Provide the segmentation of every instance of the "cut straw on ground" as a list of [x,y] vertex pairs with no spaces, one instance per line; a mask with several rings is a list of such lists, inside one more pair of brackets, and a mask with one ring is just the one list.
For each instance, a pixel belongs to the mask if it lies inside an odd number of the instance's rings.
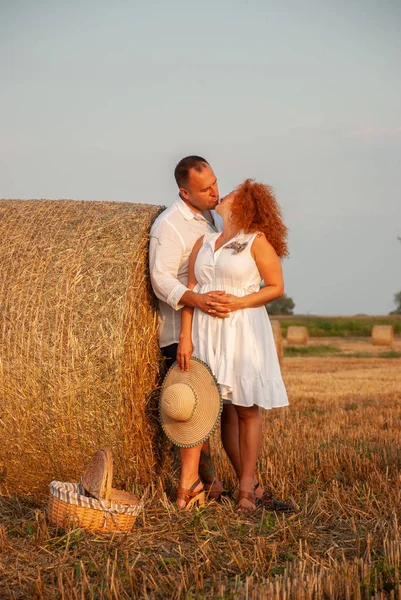
[[399,526],[401,515],[401,360],[337,358],[295,357],[284,359],[283,372],[291,403],[288,409],[267,412],[264,416],[263,447],[258,467],[260,480],[281,498],[294,501],[301,511],[292,515],[271,514],[259,508],[253,515],[238,514],[235,509],[236,481],[216,434],[212,441],[217,469],[231,495],[223,504],[210,503],[203,509],[184,514],[176,511],[173,502],[178,473],[170,470],[171,482],[154,481],[147,489],[145,508],[131,534],[92,534],[78,529],[63,533],[46,524],[44,504],[16,497],[0,499],[1,530],[0,547],[2,554],[0,578],[3,582],[4,598],[79,598],[110,599],[145,598],[153,599],[222,598],[233,599],[314,600],[327,597],[334,600],[374,598],[382,600],[401,597],[401,536]]

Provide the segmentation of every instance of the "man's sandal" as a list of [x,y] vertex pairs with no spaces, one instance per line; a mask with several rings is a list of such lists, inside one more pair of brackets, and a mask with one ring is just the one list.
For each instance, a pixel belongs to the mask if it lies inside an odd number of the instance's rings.
[[196,505],[200,506],[204,506],[205,502],[205,492],[203,486],[201,490],[195,491],[194,490],[201,482],[199,477],[192,485],[189,489],[182,488],[178,488],[177,491],[176,500],[183,500],[185,503],[185,507],[181,508],[178,506],[179,510],[189,510],[192,506]]
[[[291,504],[283,502],[277,499],[270,491],[264,490],[262,495],[260,498],[256,497],[256,502],[267,510],[271,511],[284,512],[291,512],[295,511],[295,507]],[[261,486],[258,482],[254,487],[255,493],[256,495],[256,490]]]
[[[253,492],[248,492],[240,490],[239,492],[237,504],[237,510],[240,512],[251,512],[255,511],[256,507],[255,500],[255,493]],[[251,504],[252,505],[245,506],[241,506],[241,504],[240,504],[242,500],[246,500],[250,502]]]
[[210,481],[212,482],[204,482],[204,488],[206,496],[207,499],[219,501],[220,500],[222,496],[227,494],[226,489],[225,491],[223,487],[219,487],[215,488],[213,486],[218,482],[215,480]]

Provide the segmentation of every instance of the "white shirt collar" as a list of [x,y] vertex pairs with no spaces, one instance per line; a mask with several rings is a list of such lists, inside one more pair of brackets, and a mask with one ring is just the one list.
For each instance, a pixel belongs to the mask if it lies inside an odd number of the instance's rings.
[[182,197],[178,197],[175,202],[175,204],[182,214],[185,220],[189,221],[190,220],[194,218],[197,219],[205,220],[204,216],[200,213],[198,213],[192,210],[191,209],[181,198]]
[[210,213],[212,218],[212,222],[205,218],[203,214],[194,211],[183,201],[181,197],[178,197],[174,203],[183,216],[186,221],[188,221],[192,219],[209,222],[212,227],[216,230],[220,231],[222,228],[222,219],[215,210],[211,210]]

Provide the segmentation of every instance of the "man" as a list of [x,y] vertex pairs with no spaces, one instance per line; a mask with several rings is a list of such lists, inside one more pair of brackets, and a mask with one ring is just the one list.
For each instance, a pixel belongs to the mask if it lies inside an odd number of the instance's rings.
[[[215,222],[215,218],[221,219],[213,210],[218,203],[219,195],[216,176],[206,160],[198,156],[189,156],[179,161],[174,174],[179,190],[179,198],[155,220],[150,233],[150,272],[153,289],[159,300],[159,343],[162,353],[170,363],[175,361],[179,337],[181,321],[180,309],[185,305],[199,308],[205,312],[213,312],[209,303],[216,294],[198,294],[191,291],[186,287],[188,276],[188,259],[194,245],[201,235],[219,230],[219,224]],[[223,305],[218,308],[217,315],[223,317],[229,310]]]
[[[169,367],[176,359],[177,349],[180,335],[181,313],[180,309],[184,306],[196,307],[210,314],[224,318],[229,309],[223,303],[212,309],[209,303],[225,292],[198,294],[186,288],[188,277],[188,260],[194,244],[201,236],[219,229],[214,219],[219,216],[213,211],[219,200],[217,179],[208,162],[200,156],[187,156],[177,164],[174,174],[179,190],[179,198],[157,218],[151,229],[149,255],[151,281],[155,294],[159,300],[159,345]],[[209,497],[218,497],[223,489],[217,477],[210,458],[209,443],[205,442],[202,450],[199,473],[209,492]]]
[[[150,273],[153,289],[159,301],[159,344],[168,366],[175,362],[180,333],[181,319],[180,309],[184,306],[195,307],[216,317],[225,318],[232,309],[224,294],[224,290],[218,290],[204,294],[195,293],[187,288],[189,256],[195,243],[201,236],[221,229],[220,223],[216,223],[215,218],[221,219],[214,211],[219,199],[217,179],[208,162],[200,156],[187,156],[177,164],[174,174],[179,190],[179,198],[157,218],[151,229],[149,253]],[[224,405],[221,421],[222,442],[232,464],[238,475],[241,469],[238,440],[238,420],[234,406]],[[211,461],[208,440],[202,448],[199,469],[199,474],[210,497],[219,497],[224,489],[217,477]],[[293,506],[279,502],[271,493],[266,491],[255,480],[255,496],[269,510],[291,510]]]

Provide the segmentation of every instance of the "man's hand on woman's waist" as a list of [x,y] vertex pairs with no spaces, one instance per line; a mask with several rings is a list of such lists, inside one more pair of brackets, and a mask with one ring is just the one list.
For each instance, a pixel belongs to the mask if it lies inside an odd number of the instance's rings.
[[180,300],[180,304],[184,304],[201,310],[205,313],[220,318],[224,318],[228,317],[230,312],[234,310],[232,306],[230,306],[230,301],[224,291],[212,291],[201,294],[189,290],[184,293]]

